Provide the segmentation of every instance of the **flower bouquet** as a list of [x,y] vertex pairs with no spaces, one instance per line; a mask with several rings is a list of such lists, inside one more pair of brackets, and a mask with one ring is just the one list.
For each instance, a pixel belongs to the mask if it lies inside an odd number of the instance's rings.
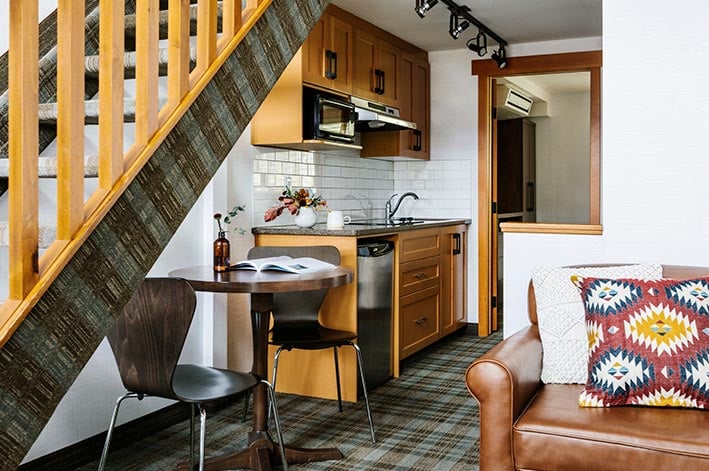
[[278,199],[277,203],[267,210],[264,215],[264,221],[267,222],[274,220],[283,213],[286,209],[293,215],[297,215],[301,208],[309,208],[317,210],[320,207],[326,207],[327,203],[322,196],[315,193],[315,190],[310,190],[302,188],[294,191],[287,185]]

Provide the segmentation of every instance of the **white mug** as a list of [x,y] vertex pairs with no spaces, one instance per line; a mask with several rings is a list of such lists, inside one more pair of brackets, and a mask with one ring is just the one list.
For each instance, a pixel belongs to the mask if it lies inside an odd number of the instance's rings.
[[331,211],[328,213],[327,224],[327,229],[343,229],[345,224],[349,224],[351,220],[350,216],[343,216],[343,211]]

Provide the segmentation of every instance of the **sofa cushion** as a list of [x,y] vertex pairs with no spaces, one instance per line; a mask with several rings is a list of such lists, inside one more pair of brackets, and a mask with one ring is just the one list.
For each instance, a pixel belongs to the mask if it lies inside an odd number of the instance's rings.
[[587,383],[579,398],[579,405],[586,406],[642,405],[709,408],[709,277],[686,280],[652,280],[593,278],[576,279],[584,302],[589,346],[589,371]]
[[696,409],[665,409],[645,407],[579,408],[576,401],[584,385],[554,385],[543,385],[535,398],[513,426],[513,441],[515,468],[528,470],[536,469],[627,471],[635,469],[650,470],[670,469],[675,470],[709,469],[709,412]]
[[585,383],[587,378],[588,348],[583,307],[579,293],[569,278],[574,275],[615,278],[624,277],[659,279],[662,275],[662,266],[658,264],[640,264],[636,265],[605,266],[573,268],[536,268],[532,277],[536,301],[538,323],[543,349],[543,359],[541,380],[545,383]]

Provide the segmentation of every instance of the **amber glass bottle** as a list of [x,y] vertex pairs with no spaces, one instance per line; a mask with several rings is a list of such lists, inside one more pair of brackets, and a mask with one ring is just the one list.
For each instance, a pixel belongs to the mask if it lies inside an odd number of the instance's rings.
[[214,242],[213,246],[214,260],[214,272],[225,272],[229,270],[230,264],[230,243],[226,236],[225,230],[218,233],[218,237]]

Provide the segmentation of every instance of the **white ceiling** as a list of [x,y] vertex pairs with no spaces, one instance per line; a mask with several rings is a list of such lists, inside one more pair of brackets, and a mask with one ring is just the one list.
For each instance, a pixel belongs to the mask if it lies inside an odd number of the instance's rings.
[[[602,0],[454,0],[458,5],[470,7],[470,14],[480,21],[510,44],[516,44],[575,38],[598,37],[602,35],[602,17],[601,8]],[[462,34],[459,40],[453,40],[448,33],[450,13],[444,4],[438,2],[422,20],[414,11],[415,0],[332,0],[332,3],[427,51],[431,51],[464,48],[466,41],[477,33],[476,29],[472,26]],[[488,41],[488,46],[492,46],[492,41]]]

